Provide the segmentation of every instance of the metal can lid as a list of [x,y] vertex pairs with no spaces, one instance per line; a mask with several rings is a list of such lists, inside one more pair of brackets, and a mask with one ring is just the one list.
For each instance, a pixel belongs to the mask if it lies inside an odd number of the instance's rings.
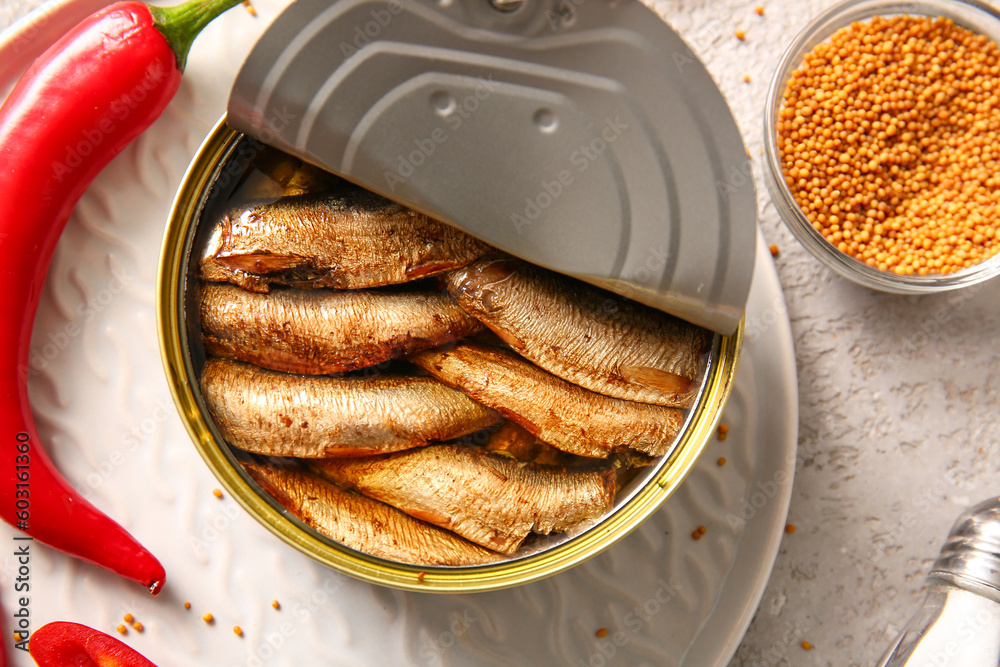
[[928,577],[940,579],[989,597],[1000,602],[1000,497],[994,497],[980,503],[965,511],[957,520],[951,529],[939,556]]
[[749,157],[729,108],[704,66],[671,28],[642,2],[539,0],[498,4],[481,0],[296,0],[274,21],[245,60],[230,97],[228,115],[234,128],[423,213],[452,224],[512,254],[629,297],[724,334],[734,332],[744,312],[754,264],[757,206]]

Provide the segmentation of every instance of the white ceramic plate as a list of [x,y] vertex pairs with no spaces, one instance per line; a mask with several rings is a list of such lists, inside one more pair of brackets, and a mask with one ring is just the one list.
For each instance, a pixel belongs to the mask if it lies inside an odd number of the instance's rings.
[[[232,499],[212,497],[215,484],[187,436],[171,402],[160,364],[154,318],[155,272],[162,232],[173,194],[201,140],[222,113],[232,79],[255,38],[280,9],[281,1],[259,0],[256,20],[239,7],[209,27],[196,43],[179,96],[153,128],[113,162],[81,200],[58,247],[35,324],[30,391],[43,442],[67,479],[159,556],[168,571],[165,591],[154,599],[140,587],[38,545],[32,551],[30,610],[33,629],[50,620],[72,620],[111,632],[129,612],[145,626],[141,633],[131,630],[123,639],[160,665],[612,665],[723,665],[735,651],[758,603],[776,555],[786,517],[797,436],[797,392],[792,341],[777,277],[766,249],[760,248],[748,313],[749,328],[735,390],[723,421],[731,428],[727,441],[710,443],[702,461],[664,508],[619,544],[584,565],[541,582],[501,592],[472,595],[411,594],[364,584],[326,569],[283,544],[241,511]],[[78,17],[83,2],[61,0],[0,40],[0,86],[46,38],[46,29]],[[13,548],[0,551],[0,597],[8,618],[15,605]],[[32,665],[27,655],[12,650],[8,633],[6,645],[16,665]],[[15,531],[2,525],[0,539],[12,545]],[[709,529],[699,542],[690,535],[699,524]],[[216,617],[211,625],[200,619],[207,611]]]

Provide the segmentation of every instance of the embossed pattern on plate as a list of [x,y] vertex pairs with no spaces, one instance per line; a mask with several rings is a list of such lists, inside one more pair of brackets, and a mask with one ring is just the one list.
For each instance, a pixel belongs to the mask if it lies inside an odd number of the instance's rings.
[[[31,616],[33,628],[52,620],[74,620],[111,632],[127,612],[145,625],[142,633],[131,631],[123,639],[161,665],[527,665],[714,665],[724,663],[735,649],[763,591],[784,525],[795,449],[797,420],[795,368],[787,317],[769,253],[759,252],[748,316],[750,325],[734,393],[723,421],[731,427],[727,441],[710,443],[703,460],[665,507],[617,546],[571,571],[528,586],[483,595],[431,596],[382,589],[330,572],[282,544],[226,498],[213,498],[214,481],[191,444],[173,407],[161,369],[153,317],[156,261],[171,198],[192,155],[224,107],[231,81],[256,35],[280,9],[280,1],[256,0],[257,20],[237,8],[209,27],[195,45],[179,96],[153,128],[112,163],[82,199],[57,249],[35,325],[30,391],[44,444],[67,478],[152,550],[168,569],[164,593],[153,599],[137,586],[37,545],[31,559]],[[8,613],[15,608],[16,565],[11,549],[0,557],[0,600]],[[690,532],[700,524],[709,527],[704,539],[693,541]],[[15,651],[13,665],[32,665],[27,656]],[[0,538],[10,540],[16,532],[3,525]],[[208,611],[216,617],[210,626],[200,619]],[[608,628],[607,637],[595,637],[597,628]]]

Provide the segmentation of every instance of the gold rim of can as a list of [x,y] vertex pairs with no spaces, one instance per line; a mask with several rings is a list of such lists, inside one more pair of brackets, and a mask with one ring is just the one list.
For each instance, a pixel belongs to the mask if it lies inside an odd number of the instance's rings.
[[161,355],[170,390],[184,424],[202,458],[219,481],[247,512],[283,541],[330,568],[368,582],[406,590],[447,593],[497,590],[535,581],[566,570],[598,554],[629,533],[662,505],[690,473],[716,429],[732,388],[743,338],[744,322],[732,336],[717,336],[713,354],[716,360],[709,366],[699,402],[693,409],[686,428],[664,464],[626,503],[581,535],[539,553],[507,562],[479,566],[457,567],[416,566],[382,560],[326,540],[299,525],[255,491],[224,444],[217,441],[191,387],[196,383],[185,340],[183,300],[189,247],[202,210],[209,196],[212,185],[243,135],[228,126],[224,115],[203,143],[185,175],[172,206],[162,246],[157,283],[156,315]]

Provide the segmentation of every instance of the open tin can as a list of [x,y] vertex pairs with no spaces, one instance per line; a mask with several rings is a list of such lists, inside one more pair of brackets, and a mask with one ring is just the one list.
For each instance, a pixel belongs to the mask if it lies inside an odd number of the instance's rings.
[[690,472],[716,428],[729,395],[737,367],[744,326],[728,337],[714,333],[697,400],[668,453],[653,464],[643,468],[617,492],[612,510],[594,524],[563,534],[546,536],[502,561],[486,565],[457,567],[407,565],[370,556],[326,538],[293,516],[251,480],[239,463],[247,454],[231,447],[222,439],[199,390],[199,375],[204,364],[197,303],[198,261],[213,215],[241,197],[240,190],[251,179],[251,164],[262,152],[274,150],[229,127],[223,118],[208,136],[191,165],[177,193],[164,238],[157,287],[157,312],[161,351],[170,389],[185,425],[204,460],[220,482],[248,513],[281,539],[322,564],[365,581],[402,589],[433,592],[479,592],[524,584],[561,572],[599,553],[621,539],[663,504]]

